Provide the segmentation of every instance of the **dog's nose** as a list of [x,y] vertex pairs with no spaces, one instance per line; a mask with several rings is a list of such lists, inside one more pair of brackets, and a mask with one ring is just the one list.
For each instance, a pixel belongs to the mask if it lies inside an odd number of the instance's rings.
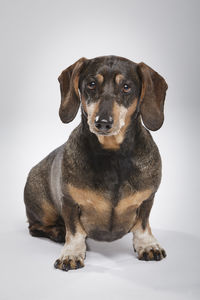
[[112,128],[113,120],[113,118],[111,116],[108,118],[107,119],[103,118],[101,120],[100,116],[96,116],[95,121],[95,126],[99,131],[106,132],[110,129]]

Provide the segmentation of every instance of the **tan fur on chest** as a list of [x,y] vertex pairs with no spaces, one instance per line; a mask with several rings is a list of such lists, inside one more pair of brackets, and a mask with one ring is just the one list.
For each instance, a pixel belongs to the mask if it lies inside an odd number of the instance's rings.
[[[105,213],[105,211],[110,211],[113,207],[112,203],[109,198],[109,195],[106,196],[104,195],[91,190],[85,189],[80,189],[69,184],[68,187],[69,192],[73,199],[81,206],[87,208],[91,207],[93,208],[100,213]],[[114,209],[117,214],[121,214],[129,208],[134,206],[136,208],[140,206],[144,200],[148,199],[152,192],[150,189],[146,189],[148,190],[140,191],[136,192],[124,198],[120,199],[118,203],[114,208]]]
[[122,230],[127,233],[134,224],[136,216],[136,210],[141,204],[145,200],[151,195],[152,191],[148,190],[136,192],[124,198],[120,199],[116,206],[114,206],[111,200],[111,195],[109,194],[97,192],[87,189],[80,189],[69,184],[68,187],[68,191],[71,196],[78,205],[80,206],[81,212],[80,220],[84,229],[87,233],[90,238],[90,232],[97,231],[101,231],[110,232],[110,228],[112,228],[112,232],[119,232]]
[[71,196],[80,206],[85,207],[92,207],[94,208],[101,213],[109,209],[110,204],[108,200],[105,199],[102,195],[97,193],[94,191],[86,189],[80,189],[69,184],[68,186],[68,190]]
[[136,193],[132,194],[131,195],[121,199],[118,203],[118,204],[115,209],[117,214],[120,214],[124,212],[131,207],[138,208],[142,203],[144,201],[149,198],[152,193],[152,190],[148,189],[147,190],[135,192]]

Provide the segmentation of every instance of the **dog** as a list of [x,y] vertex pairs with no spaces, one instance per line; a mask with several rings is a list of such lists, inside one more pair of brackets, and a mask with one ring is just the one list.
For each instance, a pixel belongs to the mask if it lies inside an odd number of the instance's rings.
[[103,56],[92,59],[81,58],[62,72],[58,79],[60,84],[61,102],[59,113],[62,122],[67,123],[71,122],[75,117],[81,103],[81,122],[72,132],[67,142],[52,152],[31,170],[28,176],[24,191],[24,199],[30,234],[39,237],[46,237],[54,241],[64,243],[61,254],[54,264],[55,268],[66,271],[83,267],[86,254],[86,237],[101,241],[113,241],[122,237],[129,232],[133,232],[133,248],[140,260],[154,260],[158,261],[166,257],[166,253],[152,234],[149,222],[149,217],[155,194],[158,189],[161,179],[161,160],[159,151],[149,131],[156,131],[162,126],[164,119],[164,102],[168,86],[163,77],[144,63],[135,63],[122,57],[114,56]]

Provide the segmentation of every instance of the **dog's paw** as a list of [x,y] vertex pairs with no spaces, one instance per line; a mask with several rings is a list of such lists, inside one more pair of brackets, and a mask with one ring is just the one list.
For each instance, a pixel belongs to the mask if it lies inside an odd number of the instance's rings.
[[64,271],[73,270],[84,267],[84,260],[81,256],[77,256],[69,255],[71,256],[66,256],[60,259],[57,259],[54,264],[54,267],[57,269],[63,270]]
[[164,249],[159,246],[159,244],[155,244],[157,245],[151,245],[147,247],[140,247],[136,250],[137,249],[133,249],[137,252],[138,258],[140,260],[151,261],[156,260],[154,261],[159,261],[166,257],[166,253]]

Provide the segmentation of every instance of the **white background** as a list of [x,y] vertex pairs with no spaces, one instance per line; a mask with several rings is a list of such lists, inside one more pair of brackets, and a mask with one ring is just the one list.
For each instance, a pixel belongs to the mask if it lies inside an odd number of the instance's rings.
[[[162,75],[166,80],[169,87],[166,100],[164,126],[152,135],[159,147],[163,163],[163,176],[161,185],[155,200],[150,219],[153,229],[158,229],[159,238],[167,237],[166,244],[173,253],[182,253],[183,262],[179,257],[180,265],[187,260],[186,250],[190,251],[189,256],[194,258],[193,251],[197,251],[197,241],[200,236],[199,227],[199,212],[200,208],[198,183],[199,179],[199,128],[198,124],[199,112],[199,81],[200,75],[199,50],[199,1],[162,1],[155,0],[147,1],[104,1],[100,1],[28,0],[10,1],[0,1],[1,79],[0,139],[1,143],[1,204],[0,215],[1,225],[0,230],[4,244],[2,250],[5,269],[2,273],[2,277],[7,278],[4,273],[11,271],[19,272],[21,265],[24,277],[20,279],[15,277],[15,273],[7,279],[16,284],[15,297],[20,299],[34,289],[33,279],[30,270],[27,277],[27,264],[31,268],[37,265],[36,259],[40,259],[40,263],[33,276],[35,280],[41,267],[49,274],[55,270],[48,268],[59,255],[60,245],[37,239],[29,238],[27,228],[23,199],[23,189],[29,170],[51,151],[66,141],[71,131],[80,121],[80,112],[73,122],[67,125],[62,124],[58,116],[60,98],[59,85],[57,79],[61,71],[83,56],[89,58],[104,55],[120,55],[137,62],[143,61]],[[195,268],[200,265],[195,263],[191,267],[191,281],[180,282],[180,292],[187,282],[188,292],[196,291],[197,286]],[[126,291],[126,274],[138,277],[122,267],[131,265],[127,257],[128,264],[121,264],[123,281],[121,285]],[[24,294],[18,294],[18,283],[26,279],[31,277],[30,284],[26,284]],[[50,247],[51,254],[43,266],[40,250],[45,251]],[[12,299],[9,289],[5,283],[1,299]],[[176,271],[174,264],[178,258],[174,256],[172,261],[168,258],[170,272]],[[113,282],[107,295],[111,296],[116,286]],[[155,264],[151,263],[148,275],[155,271]],[[152,297],[166,294],[154,294],[154,286],[150,284]],[[128,237],[117,242],[119,246],[127,243]],[[29,258],[33,256],[32,246],[36,252],[33,261]],[[58,287],[60,295],[64,295],[61,285]],[[138,286],[136,289],[142,298],[143,293]],[[102,248],[101,243],[97,243],[94,249]],[[109,258],[113,263],[115,256],[114,252]],[[37,299],[44,299],[44,295],[37,294]],[[182,269],[178,271],[177,277],[184,273]],[[119,299],[123,299],[123,293],[118,292]],[[180,245],[172,242],[180,238]],[[147,268],[142,265],[142,272],[147,272]],[[64,275],[53,274],[57,279]],[[132,258],[139,269],[141,265]],[[106,284],[102,277],[102,288]],[[36,290],[41,285],[37,281]],[[114,247],[112,243],[105,247]],[[102,250],[102,256],[108,258]],[[97,266],[91,270],[96,272]],[[102,289],[98,286],[98,294]],[[107,262],[102,258],[102,264]],[[54,295],[52,290],[48,295]],[[130,299],[135,295],[130,293]],[[122,245],[121,257],[124,249]],[[125,250],[124,257],[128,255]],[[188,271],[188,265],[184,272]],[[179,299],[176,294],[175,299]]]

